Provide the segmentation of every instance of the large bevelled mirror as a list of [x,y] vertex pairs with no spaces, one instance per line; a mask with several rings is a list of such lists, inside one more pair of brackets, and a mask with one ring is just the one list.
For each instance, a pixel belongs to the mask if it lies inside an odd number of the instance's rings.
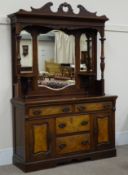
[[21,30],[20,37],[20,54],[21,62],[20,60],[21,68],[21,73],[25,73],[25,72],[29,73],[27,72],[32,72],[33,62],[32,57],[33,59],[32,52],[32,38],[31,34],[24,30],[22,32]]
[[45,34],[39,34],[37,39],[38,47],[38,67],[39,75],[38,86],[42,87],[46,87],[55,90],[59,90],[75,84],[74,72],[75,70],[75,37],[72,35],[68,35],[65,33],[59,30],[53,30]]

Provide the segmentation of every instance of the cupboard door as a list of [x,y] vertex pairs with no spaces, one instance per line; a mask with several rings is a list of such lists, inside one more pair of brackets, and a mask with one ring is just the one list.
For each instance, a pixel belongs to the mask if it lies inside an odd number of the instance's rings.
[[114,144],[114,123],[113,125],[114,121],[114,117],[112,113],[110,112],[106,112],[108,113],[102,113],[96,114],[95,119],[95,134],[94,132],[95,136],[95,142],[97,149],[102,149],[112,147]]
[[36,120],[32,121],[28,121],[27,124],[27,130],[28,144],[25,146],[27,146],[28,158],[30,160],[40,160],[45,159],[52,156],[52,152],[53,147],[51,139],[52,139],[53,127],[52,119],[47,120],[46,118],[45,120],[37,121]]

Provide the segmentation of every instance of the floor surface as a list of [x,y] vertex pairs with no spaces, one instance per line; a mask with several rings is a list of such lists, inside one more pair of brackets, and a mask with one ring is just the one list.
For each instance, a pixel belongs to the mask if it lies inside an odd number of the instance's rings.
[[16,167],[12,165],[2,166],[0,166],[0,175],[25,175],[23,174],[32,175],[128,175],[128,145],[125,145],[117,147],[117,155],[116,157],[98,160],[92,161],[87,161],[79,163],[71,164],[60,166],[53,168],[45,170],[30,172],[32,173],[25,173]]

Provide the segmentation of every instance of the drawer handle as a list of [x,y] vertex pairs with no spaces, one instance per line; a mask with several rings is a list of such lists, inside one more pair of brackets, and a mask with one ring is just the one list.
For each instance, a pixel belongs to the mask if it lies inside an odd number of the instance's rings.
[[69,107],[65,107],[61,110],[65,113],[70,112],[70,108]]
[[60,128],[65,128],[66,126],[66,124],[64,123],[62,123],[57,126]]
[[85,112],[86,109],[85,106],[79,106],[76,108],[80,111],[78,112]]
[[41,110],[36,110],[32,112],[34,113],[32,114],[36,115],[40,115],[41,114]]
[[104,109],[108,109],[112,107],[108,104],[109,105],[104,105],[103,107]]
[[83,145],[89,144],[89,141],[87,140],[83,141],[80,143]]
[[87,125],[88,123],[88,121],[82,121],[81,124],[83,126]]
[[65,144],[60,144],[59,147],[61,150],[65,148],[67,145]]

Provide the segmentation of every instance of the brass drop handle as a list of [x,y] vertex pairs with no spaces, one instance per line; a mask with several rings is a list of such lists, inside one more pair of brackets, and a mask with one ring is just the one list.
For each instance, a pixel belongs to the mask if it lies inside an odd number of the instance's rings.
[[83,126],[87,125],[88,123],[88,121],[82,121],[81,124]]
[[65,113],[70,112],[70,108],[69,107],[65,107],[61,110]]
[[62,123],[58,125],[60,129],[61,128],[65,128],[66,126],[66,124],[64,123]]
[[82,145],[86,145],[89,144],[89,141],[87,140],[81,142]]
[[36,115],[40,115],[41,114],[41,110],[36,110],[32,112],[34,113],[32,114]]
[[65,144],[60,144],[59,147],[61,150],[65,148],[67,145]]
[[79,106],[76,108],[80,111],[78,112],[87,112],[84,110],[86,110],[85,106]]

